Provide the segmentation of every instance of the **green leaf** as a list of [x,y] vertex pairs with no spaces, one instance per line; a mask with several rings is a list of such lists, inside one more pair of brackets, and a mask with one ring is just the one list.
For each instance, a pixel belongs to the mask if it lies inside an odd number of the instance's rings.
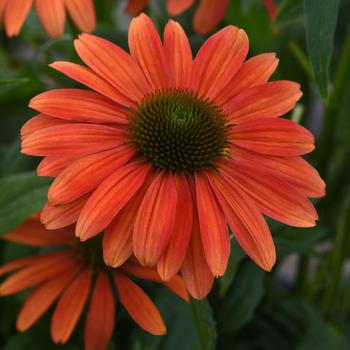
[[216,329],[216,325],[214,320],[209,302],[206,299],[202,300],[198,300],[192,299],[191,302],[192,309],[200,340],[201,340],[202,348],[200,349],[207,350],[213,350],[216,348],[217,334]]
[[309,55],[316,81],[318,85],[321,94],[324,99],[328,98],[329,69],[333,48],[333,40],[336,26],[338,9],[339,5],[339,0],[304,0],[305,19],[306,27],[306,38]]
[[275,24],[277,27],[286,26],[294,23],[303,19],[303,8],[302,4],[303,0],[285,0],[278,8],[278,10],[277,15],[275,20]]
[[7,176],[0,179],[0,234],[5,233],[14,228],[22,222],[33,213],[40,210],[46,201],[48,188],[51,181],[50,179],[36,176],[35,172],[25,173]]
[[238,268],[241,261],[245,256],[245,254],[239,246],[236,240],[232,238],[231,243],[231,253],[229,259],[229,260],[225,274],[219,279],[219,289],[220,297],[224,298],[230,286],[234,280],[235,279]]
[[220,307],[218,317],[220,324],[219,331],[223,334],[229,334],[239,329],[249,322],[253,316],[256,308],[260,302],[264,294],[265,289],[264,284],[264,280],[265,274],[263,270],[250,261],[246,261],[241,267],[234,282],[227,293],[226,298]]
[[27,78],[1,78],[0,81],[0,94],[2,94],[14,89],[29,82],[29,79]]

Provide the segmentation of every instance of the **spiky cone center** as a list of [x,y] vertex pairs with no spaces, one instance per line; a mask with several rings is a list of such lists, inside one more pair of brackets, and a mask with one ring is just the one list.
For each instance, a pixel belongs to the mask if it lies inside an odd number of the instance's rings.
[[182,89],[161,90],[144,98],[134,110],[130,119],[130,126],[131,140],[141,157],[158,168],[168,171],[176,172],[181,171],[193,172],[210,168],[215,168],[215,160],[226,155],[226,150],[228,146],[228,127],[225,115],[215,103],[199,98],[193,91]]

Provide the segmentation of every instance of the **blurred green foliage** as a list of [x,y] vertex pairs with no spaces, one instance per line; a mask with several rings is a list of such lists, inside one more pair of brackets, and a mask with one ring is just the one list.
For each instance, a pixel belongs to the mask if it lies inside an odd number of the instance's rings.
[[[273,78],[290,79],[301,83],[304,95],[300,103],[304,109],[299,122],[311,129],[317,138],[317,149],[308,159],[321,173],[327,184],[327,196],[315,203],[320,217],[318,226],[311,229],[290,228],[271,221],[271,229],[277,246],[278,264],[271,273],[265,273],[245,258],[239,247],[232,241],[232,254],[227,274],[219,280],[207,300],[188,305],[165,290],[144,284],[161,310],[168,327],[168,334],[163,337],[153,337],[144,333],[129,319],[119,306],[117,312],[117,326],[110,349],[153,350],[195,350],[199,349],[242,350],[337,350],[350,349],[350,276],[348,266],[350,254],[350,80],[350,0],[278,0],[278,14],[274,22],[270,23],[261,0],[232,0],[221,25],[234,24],[246,30],[250,39],[250,55],[276,51],[281,63]],[[34,171],[38,161],[20,154],[19,143],[20,126],[34,114],[27,107],[29,100],[38,93],[51,88],[75,86],[74,82],[49,68],[48,63],[57,60],[79,61],[71,43],[77,33],[68,24],[66,36],[59,39],[49,39],[39,25],[36,17],[33,13],[18,38],[8,40],[2,30],[0,37],[0,234],[18,225],[30,214],[40,209],[44,203],[50,179],[36,177]],[[0,348],[6,350],[82,349],[81,326],[76,330],[70,343],[65,346],[54,346],[50,340],[48,315],[27,333],[17,334],[14,321],[24,296],[20,296],[0,299]],[[97,34],[115,42],[127,48],[127,21],[120,2],[112,0],[96,1],[98,20]],[[30,248],[0,242],[0,259],[4,262],[29,253]],[[177,18],[185,28],[195,52],[204,39],[191,31],[191,10]],[[159,0],[147,10],[162,29],[167,20],[163,2]]]

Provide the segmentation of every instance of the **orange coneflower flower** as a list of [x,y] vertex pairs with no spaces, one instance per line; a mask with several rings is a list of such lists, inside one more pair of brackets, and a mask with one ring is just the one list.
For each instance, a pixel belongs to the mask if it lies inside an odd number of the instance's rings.
[[74,237],[74,230],[69,228],[60,230],[48,231],[39,221],[38,217],[34,216],[26,221],[15,230],[1,237],[9,241],[36,247],[56,247],[55,251],[24,257],[0,266],[0,275],[12,273],[0,286],[0,295],[4,296],[14,294],[30,287],[34,287],[24,303],[17,319],[17,330],[26,331],[57,301],[53,314],[51,324],[51,336],[55,343],[66,343],[70,337],[90,296],[89,305],[85,322],[84,340],[85,350],[103,350],[107,348],[114,330],[116,297],[136,323],[146,331],[154,335],[163,335],[166,331],[166,327],[158,310],[151,300],[136,283],[131,280],[129,275],[165,284],[171,291],[187,301],[188,296],[182,280],[178,275],[167,283],[163,283],[158,273],[154,270],[140,266],[136,261],[132,260],[117,269],[110,269],[104,265],[99,247],[92,241],[81,243]]
[[112,43],[92,35],[83,34],[75,42],[76,51],[89,68],[67,62],[56,62],[50,66],[96,91],[77,89],[61,89],[45,92],[32,99],[29,106],[41,113],[26,123],[22,130],[22,153],[46,157],[38,167],[38,175],[56,177],[48,193],[48,203],[42,212],[42,220],[50,230],[77,222],[76,235],[85,241],[106,229],[103,240],[105,262],[112,266],[119,266],[133,253],[144,266],[156,266],[163,279],[168,279],[181,270],[190,293],[197,298],[205,296],[211,288],[213,277],[224,274],[230,251],[229,225],[238,242],[248,255],[265,270],[270,270],[275,263],[275,248],[263,214],[290,225],[305,227],[316,225],[317,213],[308,198],[324,196],[324,184],[316,171],[301,156],[314,150],[314,136],[297,123],[279,117],[291,110],[302,95],[299,84],[288,81],[267,82],[279,62],[273,53],[262,54],[245,61],[248,51],[248,38],[243,30],[229,26],[216,33],[205,42],[194,59],[185,33],[178,23],[171,21],[166,25],[163,44],[149,16],[143,14],[132,20],[129,32],[130,55]]
[[24,22],[30,11],[33,5],[35,5],[39,19],[47,32],[50,36],[55,37],[63,35],[66,19],[66,10],[67,10],[72,20],[81,32],[93,32],[95,29],[95,12],[94,5],[92,0],[0,0],[0,24],[4,16],[5,29],[8,36],[10,37],[18,35],[22,27]]
[[[195,12],[193,20],[193,30],[199,34],[203,35],[213,30],[220,22],[224,16],[230,0],[200,0],[198,7]],[[170,16],[176,16],[185,11],[193,5],[194,0],[166,0],[167,10]],[[149,0],[128,0],[126,7],[126,12],[130,15],[135,15],[141,12],[144,7],[148,4]],[[262,0],[268,12],[270,19],[274,20],[276,13],[276,6],[273,0]]]

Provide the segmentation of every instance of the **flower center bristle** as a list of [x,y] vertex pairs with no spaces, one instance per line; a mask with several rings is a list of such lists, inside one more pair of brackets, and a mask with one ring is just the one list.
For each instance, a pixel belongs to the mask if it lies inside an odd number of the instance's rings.
[[174,89],[159,91],[144,98],[140,103],[137,109],[133,110],[133,116],[131,120],[131,134],[133,143],[142,157],[157,167],[169,171],[187,171],[192,172],[215,167],[214,160],[226,155],[225,149],[228,145],[227,125],[225,116],[218,106],[210,101],[201,99],[189,90]]

